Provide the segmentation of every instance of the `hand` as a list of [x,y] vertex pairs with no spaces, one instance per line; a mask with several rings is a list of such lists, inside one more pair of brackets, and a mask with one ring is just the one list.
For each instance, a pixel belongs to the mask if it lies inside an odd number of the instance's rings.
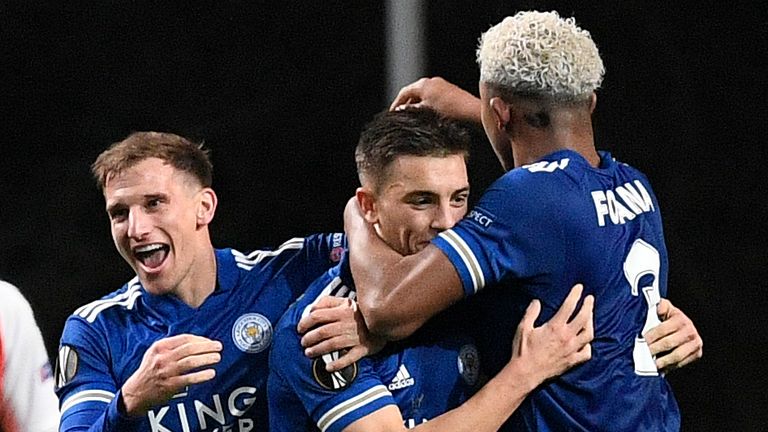
[[309,357],[315,357],[332,352],[349,348],[340,358],[326,365],[326,369],[331,372],[343,369],[364,357],[379,351],[384,345],[384,341],[369,334],[362,315],[358,309],[355,301],[345,298],[327,296],[322,298],[311,308],[310,313],[303,317],[298,324],[297,331],[301,334],[306,332],[300,341],[305,350],[305,355]]
[[422,78],[402,88],[390,106],[390,110],[400,110],[410,107],[428,107],[450,118],[469,121],[480,124],[480,100],[475,96],[440,77]]
[[122,398],[126,414],[130,416],[144,415],[150,407],[167,401],[186,386],[212,380],[216,374],[214,369],[210,368],[189,372],[202,367],[211,366],[220,361],[222,346],[220,342],[196,335],[182,334],[155,341],[146,351],[139,367],[126,381],[122,387]]
[[679,309],[673,306],[669,300],[662,298],[656,310],[662,323],[645,333],[644,337],[652,353],[656,358],[656,366],[661,371],[668,371],[679,368],[699,359],[703,356],[703,341],[691,320]]
[[591,342],[594,337],[593,313],[594,299],[592,295],[586,296],[578,313],[569,323],[568,320],[573,314],[583,291],[582,285],[577,284],[571,290],[564,302],[552,318],[540,327],[533,327],[542,307],[537,299],[532,301],[516,331],[513,343],[512,362],[518,357],[529,371],[530,377],[537,381],[536,386],[550,378],[561,374],[570,368],[591,359]]

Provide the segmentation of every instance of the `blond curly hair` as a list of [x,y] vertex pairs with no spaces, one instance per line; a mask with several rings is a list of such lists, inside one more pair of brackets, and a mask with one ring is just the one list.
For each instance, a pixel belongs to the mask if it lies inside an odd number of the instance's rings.
[[589,32],[577,26],[574,18],[562,18],[555,12],[524,11],[506,19],[492,27],[480,37],[477,53],[477,61],[480,67],[480,81],[497,87],[505,93],[546,97],[559,101],[576,101],[586,98],[601,85],[604,73],[604,67],[597,48]]

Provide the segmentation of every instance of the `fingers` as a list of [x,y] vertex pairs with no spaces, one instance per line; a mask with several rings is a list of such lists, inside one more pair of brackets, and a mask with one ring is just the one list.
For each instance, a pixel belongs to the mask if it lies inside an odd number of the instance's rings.
[[703,354],[702,348],[700,347],[696,350],[692,351],[686,355],[681,355],[673,357],[666,356],[658,357],[656,361],[657,368],[661,371],[667,371],[677,369],[685,366],[701,358]]
[[584,287],[580,284],[575,284],[572,288],[563,303],[550,321],[551,323],[559,325],[567,323],[569,319],[573,314],[576,306],[581,296]]
[[657,355],[668,352],[680,350],[686,355],[701,348],[702,343],[700,338],[696,332],[678,331],[650,341],[646,337],[646,343],[647,343],[652,355]]
[[656,358],[656,365],[659,370],[672,370],[682,367],[695,361],[702,357],[703,353],[703,345],[695,341],[691,341],[680,346],[667,354],[661,355]]
[[576,352],[572,359],[573,362],[572,365],[575,365],[583,363],[591,359],[592,352],[592,348],[590,343],[586,343],[583,347]]
[[356,323],[352,322],[333,322],[322,325],[311,330],[304,335],[301,340],[301,346],[307,348],[320,346],[323,342],[331,340],[338,337],[343,337],[354,343],[359,342],[358,337]]
[[183,344],[173,349],[175,359],[182,359],[194,355],[210,353],[219,353],[223,348],[221,342],[203,338],[200,339],[196,339]]
[[657,306],[657,314],[660,320],[667,320],[673,308],[672,303],[668,299],[662,298]]
[[221,354],[217,352],[213,353],[207,353],[185,356],[176,362],[176,367],[182,374],[187,371],[200,368],[206,366],[210,366],[218,363],[221,359]]
[[170,336],[156,341],[151,345],[161,350],[172,350],[182,345],[195,342],[210,341],[212,340],[201,336],[190,334],[180,334],[178,335]]
[[215,369],[206,369],[181,376],[180,379],[181,383],[177,387],[177,389],[181,389],[183,387],[188,385],[197,384],[212,380],[216,375]]
[[308,357],[312,358],[335,351],[356,346],[361,343],[356,333],[349,333],[328,338],[317,343],[306,347],[304,353]]
[[533,299],[526,310],[526,312],[519,325],[518,324],[518,329],[524,328],[525,329],[529,329],[534,327],[535,321],[538,317],[541,311],[541,304],[539,300]]
[[352,299],[327,296],[320,299],[307,315],[302,318],[297,327],[297,332],[302,334],[315,327],[329,323],[336,322],[345,322],[350,323],[354,322],[354,314],[356,310],[356,304]]
[[588,345],[594,338],[594,295],[587,295],[584,300],[581,308],[576,316],[569,325],[577,330],[577,342]]
[[[673,309],[661,323],[650,330],[643,335],[647,343],[650,345],[661,339],[668,337],[675,334],[675,343],[678,343],[695,338],[698,334],[692,321],[678,309]],[[668,350],[673,347],[667,347]]]
[[367,350],[361,345],[356,345],[348,351],[344,353],[337,359],[331,362],[326,365],[326,370],[329,372],[334,372],[345,368],[349,366],[363,358],[367,354]]
[[656,361],[657,368],[661,370],[670,370],[682,367],[702,357],[703,353],[703,342],[693,323],[681,310],[676,308],[669,302],[662,299],[658,308],[659,315],[665,314],[664,321],[643,335],[653,356],[657,356]]
[[418,102],[421,98],[421,93],[423,85],[426,82],[427,78],[422,78],[402,88],[391,104],[389,109],[390,111],[394,110],[400,106],[406,104],[408,104],[414,101]]

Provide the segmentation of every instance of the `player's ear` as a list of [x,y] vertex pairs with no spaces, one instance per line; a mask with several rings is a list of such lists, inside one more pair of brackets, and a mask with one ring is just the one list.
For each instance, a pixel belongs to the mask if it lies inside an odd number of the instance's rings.
[[361,186],[356,189],[356,193],[355,195],[366,222],[373,224],[378,222],[378,215],[375,201],[375,197],[372,191],[367,186]]
[[500,97],[492,97],[489,101],[495,124],[498,129],[502,131],[506,130],[511,118],[511,106]]
[[210,188],[204,188],[199,192],[200,196],[197,206],[196,222],[198,226],[206,226],[211,222],[214,216],[217,205],[217,197],[214,191]]
[[590,111],[591,115],[593,113],[596,106],[596,101],[597,97],[595,92],[592,92],[590,99]]

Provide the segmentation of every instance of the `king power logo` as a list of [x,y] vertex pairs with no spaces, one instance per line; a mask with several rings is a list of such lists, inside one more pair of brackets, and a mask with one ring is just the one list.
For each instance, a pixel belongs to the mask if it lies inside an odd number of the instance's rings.
[[207,404],[199,400],[180,402],[149,411],[147,415],[152,432],[183,432],[200,431],[223,432],[255,432],[255,425],[253,420],[249,418],[242,418],[248,411],[255,401],[256,387],[238,387],[227,398],[215,393]]

